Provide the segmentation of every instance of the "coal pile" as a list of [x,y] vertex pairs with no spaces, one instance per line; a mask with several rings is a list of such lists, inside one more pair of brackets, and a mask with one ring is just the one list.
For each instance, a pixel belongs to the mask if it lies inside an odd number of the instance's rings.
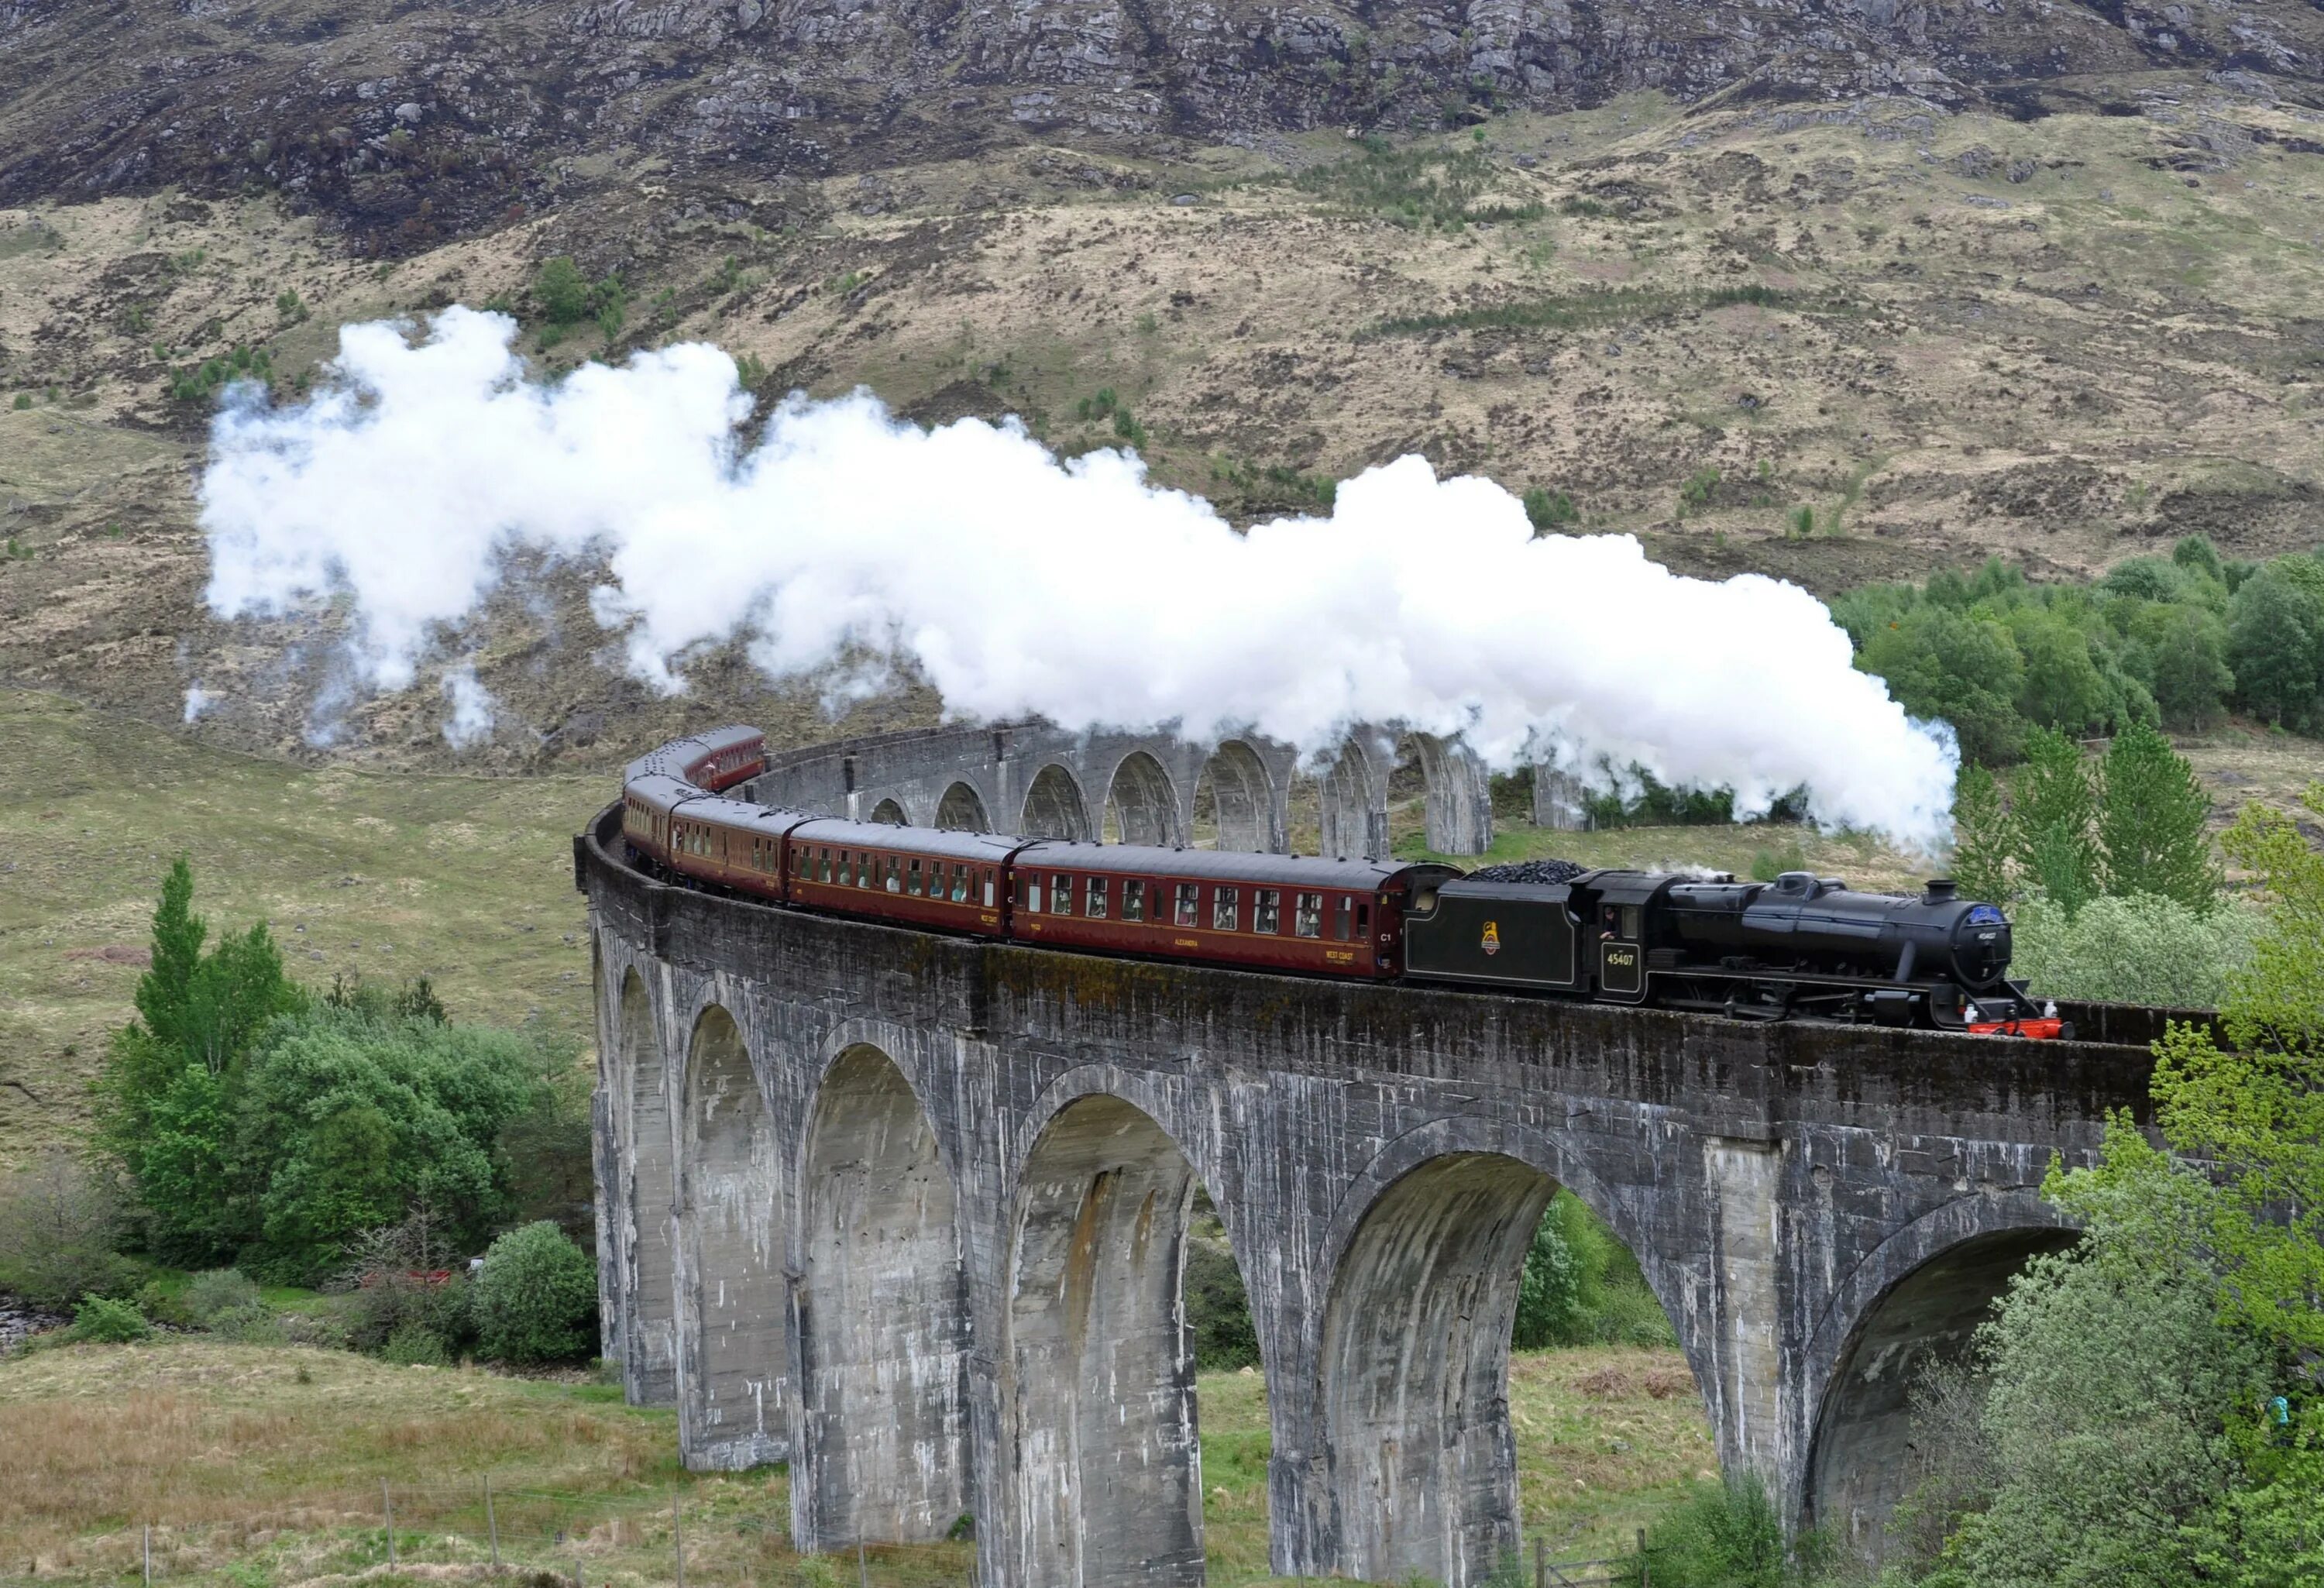
[[1502,883],[1518,883],[1553,885],[1567,883],[1592,868],[1563,859],[1541,859],[1486,866],[1468,873],[1467,880]]

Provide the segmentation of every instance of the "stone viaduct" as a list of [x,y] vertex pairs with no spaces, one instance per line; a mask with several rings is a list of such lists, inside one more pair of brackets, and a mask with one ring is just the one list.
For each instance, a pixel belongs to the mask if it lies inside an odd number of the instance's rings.
[[[1076,840],[1098,839],[1111,827],[1121,842],[1175,845],[1191,841],[1198,786],[1206,775],[1213,792],[1220,849],[1277,852],[1286,849],[1295,749],[1255,736],[1199,745],[1152,735],[1074,733],[1038,722],[976,729],[944,728],[894,734],[804,752],[786,758],[756,784],[764,803],[918,826],[1010,832]],[[1489,780],[1484,765],[1462,745],[1428,735],[1367,726],[1352,732],[1319,778],[1321,854],[1382,859],[1388,853],[1388,780],[1407,750],[1425,780],[1425,834],[1430,849],[1446,854],[1481,854],[1493,836]],[[1536,777],[1533,818],[1538,826],[1569,828],[1582,825],[1579,789],[1571,780],[1540,768]]]
[[[1194,1375],[1181,1324],[1181,1254],[1197,1182],[1217,1205],[1250,1292],[1268,1386],[1272,1566],[1278,1574],[1473,1584],[1521,1541],[1505,1375],[1517,1279],[1534,1227],[1556,1186],[1571,1187],[1628,1242],[1676,1326],[1728,1468],[1762,1473],[1794,1516],[1875,1553],[1906,1469],[1905,1393],[1921,1363],[1960,1349],[1984,1306],[2028,1255],[2070,1240],[2036,1193],[2052,1152],[2087,1161],[2110,1108],[2146,1111],[2145,1021],[2137,1011],[2074,1011],[2104,1042],[2023,1043],[1916,1032],[1747,1022],[1557,1001],[1293,979],[1061,954],[806,915],[658,884],[622,864],[610,812],[576,842],[576,879],[591,907],[602,1066],[595,1113],[605,1352],[637,1402],[676,1405],[686,1462],[707,1469],[788,1460],[798,1547],[936,1538],[973,1517],[983,1588],[1199,1583],[1204,1555]],[[931,734],[901,775],[884,743],[802,753],[761,786],[787,799],[832,771],[924,818],[955,774],[992,810],[1034,791],[982,732],[944,761]],[[1119,748],[1080,740],[1046,765],[1102,769]],[[1260,836],[1280,831],[1279,779],[1250,803]],[[1157,762],[1185,790],[1188,762]]]

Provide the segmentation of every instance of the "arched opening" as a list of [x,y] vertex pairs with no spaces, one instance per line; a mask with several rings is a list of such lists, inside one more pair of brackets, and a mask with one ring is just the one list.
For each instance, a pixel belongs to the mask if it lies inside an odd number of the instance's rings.
[[823,1083],[810,1131],[801,1196],[805,1205],[798,1322],[802,1376],[802,1426],[792,1488],[793,1535],[807,1551],[835,1549],[856,1541],[919,1542],[944,1538],[967,1508],[969,1322],[954,1187],[927,1116],[905,1076],[883,1052],[861,1045],[842,1055]]
[[1116,769],[1109,789],[1104,814],[1104,841],[1127,844],[1167,846],[1183,843],[1176,790],[1164,767],[1150,754],[1139,750],[1125,756]]
[[881,799],[875,806],[869,819],[874,823],[901,826],[908,825],[907,815],[900,804],[891,797]]
[[1326,1475],[1340,1555],[1329,1566],[1342,1575],[1370,1581],[1429,1578],[1456,1588],[1483,1581],[1519,1542],[1515,1455],[1507,1400],[1509,1348],[1525,1259],[1555,1186],[1539,1169],[1499,1154],[1462,1153],[1431,1159],[1391,1185],[1368,1212],[1338,1265],[1325,1315],[1319,1390],[1327,1435]]
[[1431,853],[1448,855],[1482,854],[1490,847],[1493,826],[1490,777],[1482,762],[1462,743],[1424,733],[1405,734],[1396,745],[1396,763],[1387,780],[1390,843],[1409,828],[1410,817],[1416,816],[1425,845]]
[[1255,853],[1281,851],[1285,836],[1277,827],[1274,782],[1254,748],[1239,740],[1221,743],[1204,764],[1195,792],[1195,843],[1221,850]]
[[1372,753],[1360,742],[1352,738],[1343,744],[1335,761],[1319,776],[1319,853],[1326,857],[1384,859],[1389,853],[1387,781],[1379,770]]
[[1094,1588],[1094,1584],[1199,1584],[1204,1575],[1203,1500],[1194,1342],[1185,1325],[1181,1284],[1196,1184],[1187,1159],[1152,1117],[1118,1098],[1093,1095],[1071,1103],[1051,1122],[1031,1151],[1022,1177],[1008,1297],[1010,1383],[1017,1515],[1004,1546],[1018,1551],[1016,1580],[1030,1588]]
[[645,1406],[669,1406],[676,1402],[675,1277],[673,1251],[674,1154],[665,1065],[655,1036],[650,1002],[640,975],[632,969],[624,975],[618,1010],[619,1061],[626,1084],[628,1182],[623,1220],[627,1299],[623,1360],[625,1392],[631,1403]]
[[779,1145],[740,1032],[728,1011],[713,1005],[696,1022],[687,1070],[687,1126],[678,1203],[687,1316],[680,1402],[682,1454],[691,1467],[737,1471],[785,1457],[787,1441],[785,1304],[781,1273],[785,1226]]
[[954,782],[946,789],[938,805],[935,825],[941,830],[986,832],[991,829],[982,799],[973,787],[965,782]]
[[2032,1227],[1977,1236],[1950,1247],[1913,1269],[1876,1300],[1856,1325],[1825,1390],[1811,1457],[1803,1525],[1816,1527],[1853,1554],[1876,1564],[1885,1552],[1886,1529],[1898,1503],[1923,1473],[1926,1454],[1916,1449],[1913,1395],[1932,1370],[1966,1360],[1975,1331],[2008,1283],[2033,1256],[2070,1247],[2078,1237],[2073,1231]]
[[1081,789],[1070,771],[1060,763],[1053,762],[1042,767],[1027,791],[1019,829],[1021,836],[1073,841],[1088,841],[1093,833]]

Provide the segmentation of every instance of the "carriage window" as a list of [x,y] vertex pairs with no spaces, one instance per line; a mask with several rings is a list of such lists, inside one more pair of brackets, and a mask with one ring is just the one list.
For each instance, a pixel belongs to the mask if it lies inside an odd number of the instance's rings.
[[1028,912],[1037,914],[1041,911],[1043,892],[1040,878],[1029,875],[1025,879],[1023,891],[1024,895],[1019,906]]
[[1198,926],[1198,885],[1190,883],[1181,883],[1176,885],[1175,900],[1175,921],[1177,926],[1190,928]]
[[1346,942],[1351,938],[1353,908],[1352,899],[1343,895],[1338,899],[1335,912],[1334,936],[1337,941]]
[[860,888],[872,888],[877,885],[875,871],[875,858],[868,852],[857,851],[854,859],[854,874],[855,885]]
[[1302,892],[1295,895],[1295,933],[1299,937],[1315,938],[1321,937],[1322,894]]
[[1279,934],[1279,890],[1263,889],[1255,892],[1252,930],[1267,936]]
[[968,900],[971,876],[970,867],[955,863],[952,868],[951,900],[956,902],[964,902]]
[[1066,874],[1057,874],[1051,878],[1051,913],[1067,915],[1072,914],[1072,896],[1073,878]]
[[886,857],[885,871],[885,891],[891,893],[900,892],[901,888],[899,858],[892,854]]
[[1108,913],[1108,882],[1104,878],[1093,876],[1087,879],[1084,914],[1092,919],[1104,919]]
[[1213,928],[1222,931],[1233,931],[1239,929],[1239,889],[1221,885],[1213,890]]
[[982,898],[983,907],[989,909],[993,908],[995,904],[996,889],[994,873],[987,869],[982,874]]
[[1367,932],[1369,928],[1370,907],[1368,903],[1359,903],[1356,907],[1356,926],[1359,935]]
[[1145,901],[1146,883],[1141,880],[1126,880],[1123,885],[1121,919],[1130,921],[1142,921],[1145,918]]
[[919,858],[914,857],[908,861],[908,876],[907,891],[910,896],[918,897],[922,895],[923,890],[922,863]]

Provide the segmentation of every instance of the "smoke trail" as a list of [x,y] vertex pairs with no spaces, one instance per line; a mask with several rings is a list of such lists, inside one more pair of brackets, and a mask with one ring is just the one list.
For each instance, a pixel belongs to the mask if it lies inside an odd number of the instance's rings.
[[1535,539],[1518,502],[1489,480],[1436,478],[1425,460],[1409,457],[1342,484],[1332,516],[1277,519],[1239,534],[1202,500],[1149,485],[1136,457],[1106,450],[1063,463],[1017,427],[964,420],[927,432],[896,421],[871,397],[780,405],[754,441],[739,429],[751,407],[724,352],[696,344],[635,355],[623,368],[586,365],[555,385],[527,381],[506,317],[454,308],[415,343],[407,326],[346,327],[330,384],[309,403],[274,411],[246,396],[218,415],[200,498],[214,563],[208,599],[219,614],[283,613],[320,596],[352,597],[362,666],[379,688],[404,688],[435,632],[479,602],[512,550],[603,558],[613,576],[592,600],[640,675],[668,689],[688,651],[739,633],[770,675],[811,673],[850,649],[908,657],[961,716],[1042,716],[1065,725],[1253,731],[1323,752],[1356,721],[1461,736],[1499,768],[1546,753],[1571,769],[1637,762],[1667,784],[1733,787],[1746,812],[1804,782],[1818,820],[1877,829],[1923,849],[1945,836],[1955,752],[1947,729],[1909,722],[1878,680],[1853,669],[1849,639],[1804,590],[1755,575],[1713,583],[1674,576],[1625,536]]
[[446,673],[441,687],[452,714],[440,725],[443,736],[454,749],[467,749],[490,738],[494,726],[496,704],[491,693],[476,679],[473,660],[464,660]]

